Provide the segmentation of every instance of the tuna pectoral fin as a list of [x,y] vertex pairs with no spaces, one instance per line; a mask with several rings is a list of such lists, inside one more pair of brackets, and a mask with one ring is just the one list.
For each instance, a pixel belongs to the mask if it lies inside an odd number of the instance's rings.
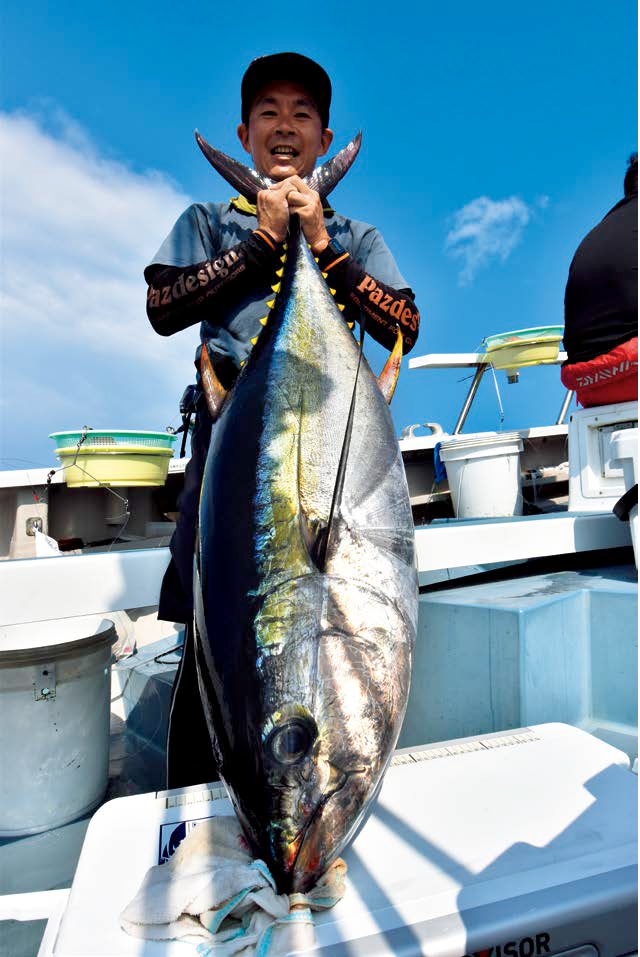
[[387,402],[390,403],[394,393],[399,375],[403,353],[403,336],[398,326],[397,329],[397,338],[393,349],[384,367],[377,380],[382,393]]
[[203,343],[201,352],[200,365],[201,379],[209,413],[214,422],[219,416],[227,396],[228,392],[221,384],[215,372],[209,356],[206,344]]
[[325,550],[328,531],[328,526],[319,522],[310,520],[301,501],[300,490],[302,486],[302,452],[301,448],[303,409],[303,402],[301,398],[299,413],[297,453],[297,479],[299,524],[301,537],[308,556],[315,567],[322,571],[321,558]]
[[325,571],[330,544],[338,533],[340,510],[342,499],[353,427],[359,376],[362,363],[364,341],[366,329],[366,314],[362,312],[358,359],[350,405],[332,499],[326,531],[318,540],[318,548],[316,564],[321,571]]
[[320,557],[326,545],[326,540],[328,529],[326,525],[317,526],[311,523],[301,505],[299,507],[299,516],[301,536],[308,555],[315,566],[321,571],[323,570],[321,564]]

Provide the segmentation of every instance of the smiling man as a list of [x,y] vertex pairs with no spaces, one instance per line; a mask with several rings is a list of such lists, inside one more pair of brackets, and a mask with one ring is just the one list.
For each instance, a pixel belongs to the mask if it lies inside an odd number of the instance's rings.
[[[242,147],[251,155],[255,168],[275,182],[258,193],[256,207],[237,196],[227,204],[195,203],[181,216],[144,273],[148,284],[147,313],[154,330],[166,337],[199,322],[201,343],[205,344],[216,374],[225,389],[230,388],[253,348],[256,327],[273,292],[274,273],[280,266],[291,213],[298,214],[304,235],[339,302],[346,322],[352,327],[362,312],[367,315],[367,331],[385,347],[391,350],[401,329],[406,354],[416,341],[420,319],[413,293],[376,228],[346,217],[321,204],[320,196],[303,181],[330,148],[334,136],[328,124],[332,85],[326,72],[315,61],[296,53],[282,53],[255,59],[246,71],[241,86],[242,121],[237,130]],[[192,573],[199,491],[213,424],[202,395],[198,402],[191,460],[186,470],[177,526],[171,545],[172,561],[163,580],[158,617],[187,624],[184,650],[173,693],[168,744],[167,787],[178,787],[214,778],[208,733],[200,704],[192,638]],[[195,355],[199,374],[201,346]]]

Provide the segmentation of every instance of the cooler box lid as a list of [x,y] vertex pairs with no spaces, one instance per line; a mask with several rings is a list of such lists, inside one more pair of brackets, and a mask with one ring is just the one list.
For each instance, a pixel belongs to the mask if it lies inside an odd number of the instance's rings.
[[[312,953],[329,957],[375,957],[427,955],[431,957],[543,957],[572,950],[572,957],[623,954],[637,949],[637,782],[625,754],[585,732],[559,723],[397,751],[372,815],[344,857],[348,864],[347,892],[340,904],[316,918],[317,947]],[[91,820],[54,950],[56,957],[116,957],[143,954],[147,957],[185,957],[185,942],[157,943],[131,938],[120,929],[118,915],[135,894],[148,868],[170,853],[188,829],[207,817],[234,813],[220,786],[206,786],[120,798],[105,804]]]

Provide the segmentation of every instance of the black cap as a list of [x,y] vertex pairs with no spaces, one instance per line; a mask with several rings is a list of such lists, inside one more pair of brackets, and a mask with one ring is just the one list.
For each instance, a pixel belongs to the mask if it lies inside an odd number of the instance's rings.
[[321,118],[323,128],[328,127],[331,98],[331,83],[328,75],[320,65],[306,56],[292,52],[286,52],[259,57],[253,60],[244,74],[241,87],[241,107],[242,122],[247,125],[251,108],[258,93],[269,83],[279,80],[297,83],[305,88],[314,100]]

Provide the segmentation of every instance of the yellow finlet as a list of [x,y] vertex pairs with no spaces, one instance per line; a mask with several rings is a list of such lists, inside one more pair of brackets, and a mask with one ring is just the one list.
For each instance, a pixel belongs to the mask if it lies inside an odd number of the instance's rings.
[[286,250],[287,250],[288,246],[289,245],[285,242],[283,245],[283,249]]
[[275,303],[275,299],[267,302],[266,301],[266,305],[268,309],[272,309],[274,307]]
[[266,325],[268,321],[268,317],[266,316],[264,317],[259,319],[259,321],[262,326],[266,326]]
[[339,304],[338,302],[337,306],[338,308],[341,312],[344,311],[345,307],[345,305],[343,304]]
[[276,270],[276,276],[280,278],[283,276],[284,269],[282,268],[278,270]]
[[273,292],[277,293],[279,292],[281,287],[281,283],[279,282],[274,285],[271,288]]
[[254,338],[250,339],[250,341],[252,345],[256,345],[259,337],[259,335]]
[[286,255],[282,255],[280,258],[280,261],[283,263],[285,263],[287,258]]
[[335,296],[336,294],[336,290],[331,288],[329,288],[329,290],[332,296]]
[[246,360],[242,360],[240,363],[240,368],[241,368],[246,364]]
[[322,276],[325,280],[327,278],[328,274],[327,272],[322,272]]
[[347,325],[349,329],[353,329],[355,324],[354,322],[347,322]]

